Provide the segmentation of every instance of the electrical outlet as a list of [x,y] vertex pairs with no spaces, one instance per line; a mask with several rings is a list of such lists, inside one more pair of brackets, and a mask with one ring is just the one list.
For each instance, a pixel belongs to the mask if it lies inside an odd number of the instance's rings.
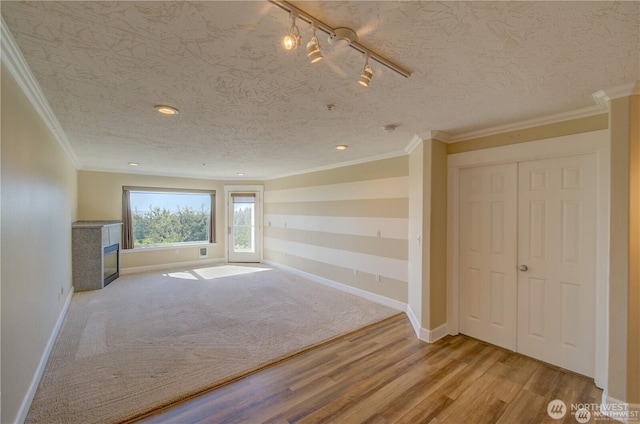
[[376,281],[376,282],[380,282],[380,275],[378,274],[377,273],[375,277]]

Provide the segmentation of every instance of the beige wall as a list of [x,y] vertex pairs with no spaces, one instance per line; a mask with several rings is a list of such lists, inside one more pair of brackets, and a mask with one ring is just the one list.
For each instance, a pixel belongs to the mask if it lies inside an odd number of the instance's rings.
[[426,328],[432,331],[447,322],[446,306],[447,276],[447,191],[447,145],[437,140],[431,140],[431,160],[429,168],[430,186],[430,217],[428,222],[430,226],[429,279],[429,319]]
[[627,321],[628,281],[629,210],[629,97],[611,100],[610,124],[611,144],[611,180],[610,243],[609,308],[609,357],[616,359],[609,362],[607,395],[623,402],[626,398],[627,372]]
[[614,99],[610,103],[611,167],[611,213],[610,236],[609,308],[609,355],[607,396],[620,401],[640,405],[640,154],[640,82],[636,82],[632,95]]
[[[225,209],[224,186],[236,184],[255,184],[255,182],[240,182],[154,176],[145,175],[86,171],[79,171],[78,176],[78,220],[122,220],[122,190],[123,186],[216,190],[216,243],[209,245],[208,257],[203,259],[220,259],[225,257]],[[177,248],[135,249],[131,251],[121,252],[121,266],[124,272],[137,269],[143,270],[147,267],[154,267],[200,260],[199,255],[199,246],[185,246]]]
[[409,248],[408,281],[408,306],[422,328],[423,317],[423,268],[422,264],[423,254],[423,246],[429,239],[425,237],[424,224],[424,142],[420,142],[409,154],[409,229],[408,244]]
[[608,114],[605,113],[596,115],[543,125],[496,134],[466,140],[447,145],[447,153],[451,154],[483,149],[502,146],[575,134],[599,130],[608,128]]
[[640,80],[635,85],[634,94],[630,98],[630,141],[629,157],[630,161],[630,176],[629,243],[629,274],[628,281],[629,285],[627,343],[627,402],[631,403],[640,404]]
[[[422,329],[433,330],[445,324],[447,320],[446,300],[447,282],[446,272],[447,260],[447,145],[439,140],[431,139],[421,142],[410,154],[410,228],[409,295],[409,304]],[[419,246],[417,240],[418,235],[421,241]],[[422,335],[430,338],[430,335]]]
[[2,350],[1,363],[2,423],[9,423],[15,420],[64,305],[66,298],[71,292],[71,223],[75,220],[77,176],[74,166],[3,64],[1,74],[1,225],[1,342]]
[[265,181],[264,197],[264,259],[401,302],[407,302],[407,283],[408,253],[407,238],[408,216],[408,161],[406,156]]

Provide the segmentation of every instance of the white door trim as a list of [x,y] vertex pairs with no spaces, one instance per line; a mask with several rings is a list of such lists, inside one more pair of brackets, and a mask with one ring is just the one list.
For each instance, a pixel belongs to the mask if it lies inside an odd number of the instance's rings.
[[596,294],[596,320],[595,337],[596,343],[594,376],[597,387],[607,387],[609,316],[609,283],[608,279],[609,267],[610,156],[610,138],[608,129],[505,146],[448,155],[448,221],[447,228],[447,321],[449,325],[449,334],[456,335],[459,331],[458,313],[459,285],[458,265],[459,261],[459,173],[462,168],[515,162],[590,153],[595,153],[597,158],[597,207]]
[[264,186],[260,185],[224,185],[225,198],[224,205],[225,215],[224,224],[225,222],[224,231],[225,261],[229,262],[229,235],[228,228],[230,227],[229,204],[230,193],[238,192],[247,193],[255,193],[258,213],[256,219],[257,223],[256,227],[256,238],[258,241],[259,258],[260,262],[263,262],[263,198]]

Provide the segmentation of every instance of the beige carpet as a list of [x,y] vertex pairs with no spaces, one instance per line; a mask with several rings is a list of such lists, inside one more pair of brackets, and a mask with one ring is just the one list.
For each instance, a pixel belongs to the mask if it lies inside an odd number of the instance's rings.
[[75,294],[27,417],[26,423],[116,423],[134,418],[160,407],[196,394],[313,346],[397,314],[398,311],[263,265],[222,265],[205,268],[162,273],[140,274],[121,277],[102,290]]

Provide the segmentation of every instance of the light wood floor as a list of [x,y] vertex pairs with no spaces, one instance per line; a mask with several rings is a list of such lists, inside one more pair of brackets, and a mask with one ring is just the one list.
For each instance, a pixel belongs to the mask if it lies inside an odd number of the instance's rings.
[[594,386],[593,381],[465,336],[447,337],[433,344],[418,341],[406,315],[400,314],[381,323],[342,338],[208,393],[143,419],[144,423],[431,423],[576,423],[575,417],[568,413],[562,420],[552,420],[547,414],[547,404],[554,399],[560,399],[568,405],[580,403],[600,403],[602,392]]

